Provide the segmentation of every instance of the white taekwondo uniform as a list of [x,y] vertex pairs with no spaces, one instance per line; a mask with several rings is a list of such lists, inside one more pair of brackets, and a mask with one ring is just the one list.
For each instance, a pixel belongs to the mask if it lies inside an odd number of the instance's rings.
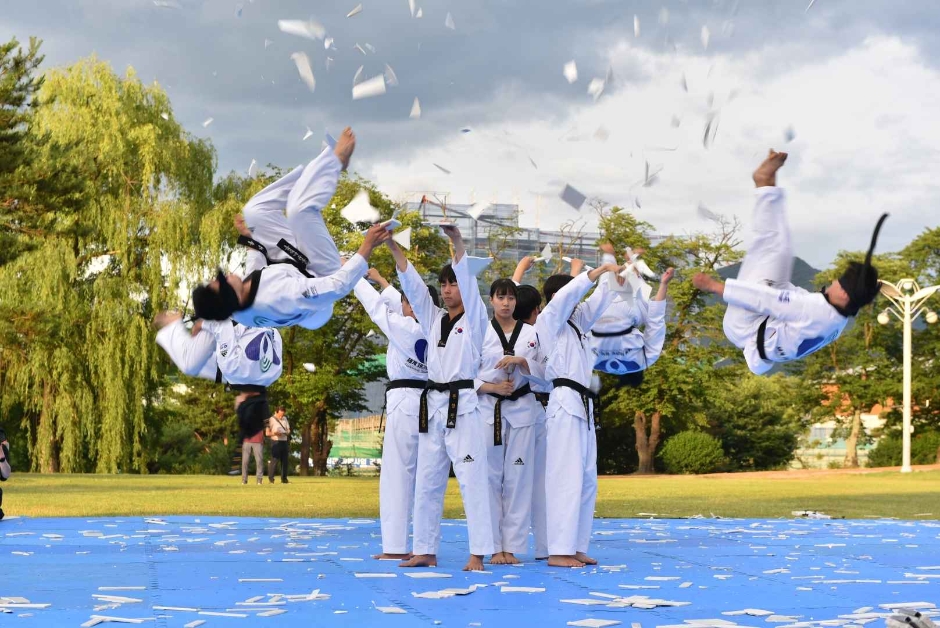
[[[379,293],[364,279],[357,282],[354,293],[370,317],[388,339],[386,362],[387,375],[389,382],[386,389],[386,416],[380,482],[380,512],[383,552],[389,554],[406,554],[409,550],[409,524],[413,508],[418,448],[418,414],[421,393],[427,381],[426,359],[428,343],[420,326],[415,319],[401,314],[401,294],[391,286]],[[393,307],[397,301],[398,313]]]
[[531,520],[533,486],[535,478],[535,423],[542,410],[521,367],[513,365],[511,372],[493,367],[505,356],[511,355],[525,358],[530,372],[539,377],[544,376],[544,368],[539,359],[538,342],[534,327],[518,320],[508,339],[494,318],[487,327],[484,343],[481,367],[478,377],[479,382],[499,383],[511,379],[515,393],[509,398],[484,393],[479,395],[480,411],[487,427],[482,435],[487,451],[491,521],[493,529],[494,552],[526,553],[528,546],[528,537]]
[[[768,372],[775,364],[799,359],[824,347],[837,339],[849,320],[829,304],[823,292],[812,293],[791,284],[793,258],[783,188],[769,186],[757,188],[752,230],[753,234],[737,278],[726,280],[723,298],[728,304],[723,323],[724,332],[730,342],[742,350],[748,366],[752,372],[759,375]],[[759,347],[759,338],[764,341]]]
[[180,319],[165,326],[157,332],[156,340],[183,374],[235,385],[270,386],[280,377],[283,366],[282,340],[278,330],[269,328],[247,327],[229,320],[219,321],[203,320],[201,329],[194,337]]
[[582,273],[557,292],[539,314],[535,327],[542,342],[551,342],[542,347],[548,357],[545,376],[553,385],[547,410],[546,493],[546,512],[548,524],[548,550],[550,555],[572,555],[588,550],[596,499],[597,479],[595,419],[597,414],[596,395],[589,390],[594,362],[588,334],[614,297],[603,276],[599,286],[587,300],[580,302],[593,284],[586,273]]
[[413,552],[417,555],[438,554],[445,491],[451,462],[459,484],[467,520],[470,550],[472,555],[485,555],[494,552],[489,507],[486,453],[482,435],[484,424],[480,417],[474,380],[478,375],[485,332],[488,320],[476,279],[470,272],[465,254],[453,267],[462,297],[465,313],[450,321],[447,311],[434,305],[426,286],[410,262],[405,271],[398,271],[402,289],[412,307],[429,343],[427,361],[429,388],[421,398],[426,411],[419,410],[419,446],[414,511]]
[[[592,351],[594,355],[594,369],[614,375],[633,373],[649,368],[661,356],[666,334],[665,316],[666,310],[666,301],[651,301],[646,299],[641,290],[636,290],[631,301],[616,297],[594,326],[590,335]],[[603,263],[616,263],[616,257],[604,253]]]
[[278,327],[298,325],[308,329],[318,329],[331,318],[334,303],[348,294],[368,269],[366,260],[356,253],[341,268],[338,251],[322,217],[322,210],[335,193],[342,166],[332,149],[328,148],[306,166],[297,168],[265,188],[248,202],[243,211],[246,224],[252,232],[252,238],[239,237],[239,242],[250,248],[246,268],[252,281],[247,307],[234,313],[233,318],[244,325]]

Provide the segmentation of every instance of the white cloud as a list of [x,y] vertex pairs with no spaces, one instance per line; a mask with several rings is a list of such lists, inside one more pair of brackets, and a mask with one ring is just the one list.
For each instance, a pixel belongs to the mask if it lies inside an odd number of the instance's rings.
[[[838,249],[864,249],[877,216],[884,210],[893,213],[883,233],[881,252],[901,247],[926,226],[933,226],[940,193],[935,174],[940,170],[940,121],[934,109],[940,98],[940,74],[926,64],[918,48],[895,37],[869,37],[842,54],[814,63],[793,64],[785,48],[771,47],[734,57],[650,52],[625,39],[610,49],[615,76],[640,76],[628,82],[621,79],[595,105],[586,91],[591,76],[583,76],[571,87],[584,90],[584,103],[559,118],[480,126],[468,134],[454,133],[403,161],[379,161],[367,165],[378,184],[392,195],[418,190],[448,191],[452,202],[480,199],[522,203],[524,224],[535,224],[536,193],[541,192],[539,219],[545,229],[577,216],[556,197],[566,181],[590,196],[628,207],[638,195],[643,208],[635,212],[663,232],[677,233],[708,228],[694,212],[700,200],[714,210],[750,220],[750,174],[769,146],[792,153],[779,181],[788,190],[796,253],[817,265],[827,265]],[[514,116],[535,104],[511,85],[486,107],[503,108]],[[701,142],[709,111],[717,112],[719,127],[714,145],[706,150]],[[645,160],[663,167],[657,185],[641,188]],[[610,134],[606,143],[591,138],[601,124]],[[792,124],[797,139],[786,145],[783,131]],[[440,163],[454,174],[444,175],[431,164]],[[670,124],[674,115],[682,119],[679,129]],[[689,93],[680,87],[685,74]],[[559,70],[560,90],[567,86]]]

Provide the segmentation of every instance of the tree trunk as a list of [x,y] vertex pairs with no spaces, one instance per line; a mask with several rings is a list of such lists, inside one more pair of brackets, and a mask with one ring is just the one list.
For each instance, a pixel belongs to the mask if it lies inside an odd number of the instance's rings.
[[636,436],[636,449],[639,461],[637,474],[654,474],[654,459],[660,438],[660,430],[661,416],[658,411],[653,413],[649,419],[649,433],[647,433],[648,420],[645,413],[639,411],[635,414],[634,425]]
[[312,442],[313,452],[313,475],[318,476],[327,476],[327,462],[332,446],[332,442],[329,438],[329,425],[325,402],[318,402],[315,406],[312,426],[313,432]]
[[43,383],[43,398],[42,407],[40,411],[38,432],[39,458],[40,472],[45,473],[57,473],[59,469],[59,446],[55,431],[52,407],[52,386],[47,382]]
[[311,449],[311,424],[307,423],[302,427],[301,436],[301,447],[300,476],[309,476],[309,464]]
[[858,468],[859,465],[858,460],[857,446],[861,428],[861,409],[856,409],[853,415],[850,435],[846,439],[846,452],[843,464],[843,468]]

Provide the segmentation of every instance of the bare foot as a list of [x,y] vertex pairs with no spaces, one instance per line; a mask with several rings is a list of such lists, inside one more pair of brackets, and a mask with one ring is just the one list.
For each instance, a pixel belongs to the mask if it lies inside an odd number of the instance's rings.
[[351,127],[346,127],[341,134],[334,149],[335,154],[342,164],[342,169],[345,170],[348,168],[349,162],[355,148],[356,139]]
[[507,552],[503,552],[504,564],[515,565],[520,563],[519,559],[516,558],[513,553]]
[[407,560],[412,558],[413,554],[409,553],[399,554],[382,553],[371,556],[373,559],[380,560]]
[[436,555],[413,555],[412,557],[399,564],[399,567],[405,568],[428,567],[437,567]]
[[156,315],[153,322],[154,328],[159,330],[173,322],[182,318],[182,314],[174,311],[169,311],[165,312],[162,312]]
[[756,187],[776,186],[776,173],[784,164],[788,156],[788,153],[778,152],[770,149],[768,156],[755,171],[752,177]]
[[582,552],[576,552],[575,558],[579,561],[587,565],[596,565],[598,564],[597,560],[593,559]]
[[499,565],[507,564],[504,552],[497,552],[492,555],[490,562],[490,564]]
[[548,559],[548,565],[554,567],[577,568],[585,567],[585,564],[578,560],[575,556],[551,555]]
[[467,564],[464,566],[463,571],[484,571],[483,556],[471,555],[469,559]]

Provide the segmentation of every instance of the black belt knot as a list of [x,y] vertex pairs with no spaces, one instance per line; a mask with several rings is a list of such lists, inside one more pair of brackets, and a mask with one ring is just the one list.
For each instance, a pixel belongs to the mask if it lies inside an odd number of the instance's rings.
[[420,398],[419,419],[419,433],[428,433],[428,419],[427,396],[430,391],[445,392],[449,392],[449,396],[447,422],[446,427],[452,429],[456,427],[456,421],[458,408],[459,394],[459,390],[471,389],[475,388],[473,380],[459,380],[452,382],[442,383],[434,382],[429,380],[423,387],[423,391]]
[[591,331],[591,334],[595,337],[599,338],[603,338],[618,337],[630,334],[635,330],[635,326],[631,326],[623,330],[611,332],[607,332]]
[[[573,380],[565,378],[557,378],[552,380],[552,383],[555,388],[562,387],[570,388],[576,391],[580,396],[585,409],[585,413],[589,429],[592,418],[596,429],[601,418],[600,397],[587,387]],[[593,401],[593,413],[590,409]]]
[[528,394],[533,394],[529,384],[525,384],[514,391],[511,395],[507,396],[500,395],[493,393],[487,393],[496,399],[494,410],[494,446],[500,446],[503,444],[502,437],[502,423],[501,406],[504,401],[516,401]]

